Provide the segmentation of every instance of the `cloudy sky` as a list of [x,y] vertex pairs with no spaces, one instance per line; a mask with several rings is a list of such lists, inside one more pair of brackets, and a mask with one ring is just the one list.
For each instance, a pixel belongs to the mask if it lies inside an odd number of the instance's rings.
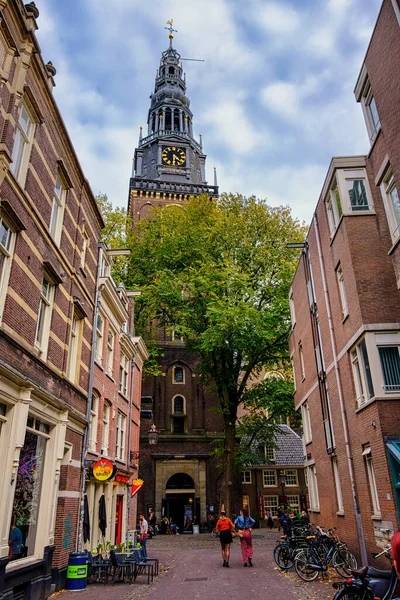
[[213,181],[213,165],[217,167],[220,190],[267,198],[270,204],[291,205],[294,216],[309,222],[332,156],[367,153],[369,144],[360,106],[354,101],[353,90],[382,0],[35,0],[40,12],[37,35],[45,62],[51,60],[57,69],[55,95],[84,170],[94,192],[105,192],[115,205],[126,206],[130,173],[140,125],[146,130],[149,99],[161,53],[168,45],[168,32],[164,29],[167,19],[174,18],[175,35],[174,46],[184,58],[202,59],[206,62],[186,62],[187,90],[194,116],[194,132],[196,139],[202,132],[207,161],[208,182]]

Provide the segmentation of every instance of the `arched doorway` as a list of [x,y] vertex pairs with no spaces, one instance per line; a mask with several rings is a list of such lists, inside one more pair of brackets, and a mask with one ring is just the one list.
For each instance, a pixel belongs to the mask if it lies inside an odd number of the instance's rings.
[[176,473],[168,479],[166,486],[165,513],[179,528],[179,533],[192,533],[192,526],[193,518],[196,514],[195,497],[195,485],[192,477],[185,473]]

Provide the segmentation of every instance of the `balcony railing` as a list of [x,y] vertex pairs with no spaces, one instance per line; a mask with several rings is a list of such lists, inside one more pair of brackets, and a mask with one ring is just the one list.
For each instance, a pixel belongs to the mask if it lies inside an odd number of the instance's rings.
[[176,130],[160,130],[155,132],[141,139],[138,146],[141,147],[150,142],[156,139],[173,136],[181,138],[186,141],[188,141],[192,144],[202,153],[202,149],[200,145],[188,132],[184,132]]

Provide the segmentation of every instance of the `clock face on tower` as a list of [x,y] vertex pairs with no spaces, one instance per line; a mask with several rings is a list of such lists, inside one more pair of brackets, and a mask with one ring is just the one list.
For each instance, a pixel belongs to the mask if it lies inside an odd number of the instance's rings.
[[162,154],[162,163],[171,166],[186,166],[186,153],[184,149],[177,147],[164,147]]

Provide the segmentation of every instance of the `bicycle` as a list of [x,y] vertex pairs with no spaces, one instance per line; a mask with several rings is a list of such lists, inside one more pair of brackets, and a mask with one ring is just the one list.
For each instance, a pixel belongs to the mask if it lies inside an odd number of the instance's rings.
[[339,576],[346,577],[351,573],[351,571],[357,568],[357,561],[353,554],[347,549],[346,545],[342,543],[336,538],[331,538],[331,543],[327,553],[325,547],[322,556],[320,550],[321,543],[318,541],[316,536],[308,536],[311,541],[307,552],[302,551],[296,555],[294,565],[297,575],[303,580],[307,582],[314,581],[317,577],[319,572],[326,573],[330,565],[335,569]]
[[283,570],[288,570],[293,567],[295,558],[298,552],[308,547],[308,543],[306,542],[305,533],[309,531],[309,529],[298,529],[292,538],[288,538],[285,536],[281,536],[281,541],[277,543],[273,553],[274,559],[279,568]]

